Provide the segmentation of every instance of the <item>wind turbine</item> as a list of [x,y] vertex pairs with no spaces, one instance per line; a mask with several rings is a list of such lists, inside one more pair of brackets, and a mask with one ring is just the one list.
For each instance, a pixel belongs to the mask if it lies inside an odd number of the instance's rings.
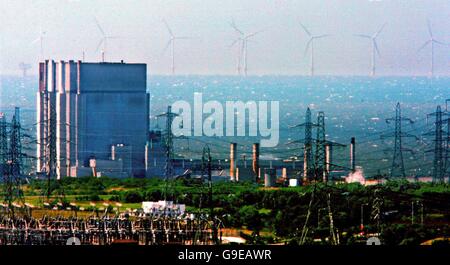
[[103,45],[101,52],[102,58],[102,62],[106,61],[105,60],[105,56],[107,47],[107,41],[110,39],[118,39],[121,37],[117,36],[113,36],[107,35],[101,26],[96,17],[94,17],[95,22],[102,36],[97,46],[96,50],[97,52],[102,45]]
[[240,46],[238,50],[237,71],[239,76],[241,73],[241,67],[242,61],[243,59],[244,67],[244,75],[247,76],[248,70],[248,43],[249,39],[262,32],[263,31],[259,31],[248,34],[246,34],[238,28],[235,24],[234,19],[231,24],[231,26],[238,34],[238,38],[233,42],[231,46],[233,46],[237,44],[241,45]]
[[181,36],[175,36],[172,30],[165,19],[163,19],[163,23],[164,23],[167,29],[170,36],[170,38],[165,47],[163,53],[171,46],[171,55],[172,61],[171,70],[173,76],[175,73],[175,41],[178,40],[186,39],[190,39],[189,37]]
[[238,53],[237,54],[237,74],[240,75],[241,75],[242,53],[243,55],[244,45],[244,39],[241,37],[245,34],[240,30],[239,30],[235,24],[234,19],[230,24],[230,25],[235,31],[238,35],[238,38],[234,40],[230,47],[232,47],[236,45],[238,45],[238,50],[237,48]]
[[430,75],[433,76],[434,74],[434,44],[449,45],[435,39],[433,35],[431,25],[429,20],[427,18],[427,25],[429,36],[430,36],[428,40],[419,48],[417,52],[419,52],[423,49],[430,44],[431,48],[431,65]]
[[318,39],[323,38],[330,36],[332,36],[330,34],[314,35],[300,22],[301,27],[302,27],[306,34],[310,37],[307,43],[305,50],[305,56],[309,49],[310,46],[311,48],[311,67],[310,72],[311,76],[314,76],[314,41]]
[[44,60],[44,35],[46,35],[46,31],[44,31],[42,30],[42,26],[40,23],[39,33],[39,37],[32,41],[31,44],[34,44],[39,42],[40,48],[40,60]]
[[376,53],[379,57],[380,55],[380,54],[376,40],[376,39],[380,33],[381,33],[384,28],[386,24],[386,23],[380,27],[378,31],[377,31],[372,35],[358,34],[354,34],[354,36],[362,38],[369,39],[371,42],[372,48],[371,67],[371,76],[373,76],[375,75],[376,63],[375,61]]

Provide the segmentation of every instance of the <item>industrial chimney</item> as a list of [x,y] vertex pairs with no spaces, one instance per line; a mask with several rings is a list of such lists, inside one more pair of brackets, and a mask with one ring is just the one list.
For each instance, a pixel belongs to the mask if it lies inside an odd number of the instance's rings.
[[326,152],[326,156],[325,159],[326,163],[325,168],[325,172],[323,174],[323,182],[326,183],[328,182],[328,177],[330,172],[331,164],[331,151],[332,145],[328,144],[326,144],[325,148]]
[[355,146],[356,148],[355,143],[356,145],[355,141],[355,137],[353,137],[351,138],[350,153],[350,164],[352,172],[355,172],[355,158],[356,160],[355,153]]
[[304,155],[303,172],[303,181],[306,183],[308,180],[308,172],[310,164],[309,166],[308,164],[308,155],[307,157],[308,150],[305,145]]
[[260,145],[259,143],[255,143],[253,144],[252,159],[252,168],[257,180],[260,178],[259,172],[259,163],[260,149]]
[[231,181],[236,181],[236,152],[237,144],[235,143],[231,143],[230,146],[230,177]]

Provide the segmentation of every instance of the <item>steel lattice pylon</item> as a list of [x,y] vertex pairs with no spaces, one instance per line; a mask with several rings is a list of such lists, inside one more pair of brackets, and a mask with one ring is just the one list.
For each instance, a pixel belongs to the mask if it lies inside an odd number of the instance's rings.
[[312,127],[316,125],[311,122],[311,112],[309,107],[308,106],[306,113],[304,126],[305,128],[304,159],[304,172],[306,173],[306,177],[309,181],[310,180],[314,177],[314,172],[312,168],[313,163],[312,150]]
[[[445,142],[445,150],[444,165],[444,169],[446,176],[450,178],[450,117],[448,118],[447,119],[447,130]],[[450,116],[450,112],[448,108],[448,102],[450,102],[450,99],[447,99],[446,102],[446,110],[445,112],[447,116]]]
[[435,116],[435,129],[433,134],[435,135],[434,142],[434,149],[433,172],[433,182],[444,182],[445,172],[445,155],[446,149],[444,146],[448,141],[444,141],[443,134],[444,136],[443,125],[443,121],[442,117],[448,113],[442,111],[440,106],[437,105],[436,112],[428,114],[428,116]]
[[166,155],[165,176],[165,180],[166,184],[165,195],[164,193],[165,200],[167,199],[168,185],[168,181],[175,175],[174,170],[173,162],[174,162],[173,139],[174,137],[172,131],[172,125],[174,117],[178,116],[178,114],[172,112],[172,107],[168,105],[167,112],[159,115],[156,117],[166,117],[166,121],[165,140]]
[[386,123],[395,122],[395,129],[393,134],[383,135],[382,137],[394,137],[394,149],[391,168],[390,177],[393,178],[400,177],[404,178],[406,177],[404,164],[403,153],[404,150],[402,140],[405,137],[413,137],[417,138],[416,136],[406,133],[402,132],[402,121],[406,121],[412,124],[413,122],[411,119],[402,117],[400,103],[397,103],[396,108],[396,113],[395,118],[390,118],[386,119]]
[[51,181],[57,176],[56,171],[56,110],[54,104],[53,105],[51,101],[50,107],[49,122],[48,127],[49,125],[48,144],[48,152],[46,152],[48,155],[47,161],[48,165],[47,178],[48,183],[47,190],[47,198],[50,198],[52,190],[51,185]]
[[207,145],[203,148],[202,157],[202,186],[204,182],[203,179],[205,175],[206,175],[208,183],[208,205],[210,213],[209,212],[209,217],[211,222],[213,233],[213,241],[215,244],[219,244],[219,240],[217,230],[217,226],[216,219],[214,213],[213,197],[212,182],[212,161],[210,149],[208,145]]
[[7,126],[6,119],[4,115],[3,115],[1,116],[0,117],[0,172],[2,175],[6,174],[6,164],[8,160],[8,143]]
[[314,177],[314,170],[313,165],[314,163],[312,151],[313,145],[312,131],[313,127],[317,127],[317,124],[312,123],[311,118],[311,111],[309,107],[306,109],[305,122],[297,125],[293,126],[293,128],[298,127],[304,127],[304,139],[297,141],[292,142],[301,142],[304,144],[303,159],[303,181],[306,182],[311,181]]
[[21,186],[22,153],[21,142],[20,108],[15,107],[15,113],[10,124],[9,139],[9,148],[7,136],[8,138],[7,124],[4,117],[0,119],[0,152],[1,163],[0,163],[4,185],[4,201],[8,207],[8,212],[14,216],[14,208],[16,207],[15,203],[18,202],[22,207],[25,203]]
[[12,120],[11,128],[10,145],[11,145],[10,150],[10,152],[11,174],[16,177],[19,177],[21,174],[21,162],[22,156],[21,158],[22,153],[21,138],[20,114],[20,110],[17,106],[15,109],[15,113]]
[[314,170],[315,174],[314,177],[316,181],[322,181],[327,182],[328,175],[326,168],[326,149],[325,126],[325,117],[324,112],[318,112],[317,123],[317,135],[316,142],[315,159]]

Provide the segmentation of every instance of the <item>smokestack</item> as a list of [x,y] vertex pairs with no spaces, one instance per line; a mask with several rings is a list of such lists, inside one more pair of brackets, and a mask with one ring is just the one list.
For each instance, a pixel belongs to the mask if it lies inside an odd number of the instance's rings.
[[259,163],[260,149],[260,145],[259,143],[255,143],[253,144],[252,155],[252,168],[257,180],[260,177],[259,172]]
[[309,164],[308,166],[307,152],[308,152],[307,148],[305,148],[304,153],[304,162],[303,166],[304,164],[303,175],[303,181],[306,183],[308,180],[308,170]]
[[231,181],[236,181],[236,159],[236,152],[237,144],[235,143],[231,143],[230,146],[230,175]]
[[326,144],[325,148],[326,154],[325,160],[326,162],[325,168],[325,172],[323,172],[323,182],[326,183],[328,182],[328,175],[330,171],[331,157],[331,147],[333,147],[329,144]]
[[356,145],[355,141],[355,137],[353,137],[351,138],[350,153],[350,164],[352,172],[355,172],[355,159],[356,161],[355,153],[355,149]]

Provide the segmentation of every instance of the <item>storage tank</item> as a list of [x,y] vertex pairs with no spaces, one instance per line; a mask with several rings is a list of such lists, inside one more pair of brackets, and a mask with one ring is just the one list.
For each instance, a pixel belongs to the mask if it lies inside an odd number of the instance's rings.
[[273,187],[275,186],[276,178],[276,170],[272,168],[266,168],[264,174],[264,186],[267,187]]

